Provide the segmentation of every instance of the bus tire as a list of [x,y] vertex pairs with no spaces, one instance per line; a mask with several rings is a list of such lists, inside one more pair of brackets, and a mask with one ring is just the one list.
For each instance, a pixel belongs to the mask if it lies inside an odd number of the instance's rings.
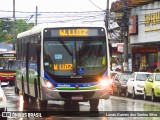
[[22,86],[22,91],[23,99],[25,103],[29,103],[29,95],[25,93],[24,82],[24,78],[23,75],[21,79],[22,83],[21,82]]
[[38,91],[37,82],[35,78],[34,82],[34,86],[35,98],[38,98]]
[[23,95],[25,91],[24,90],[24,79],[22,75],[21,80],[22,92]]
[[30,96],[31,102],[36,102],[37,98],[38,98],[38,94],[37,85],[36,79],[34,79],[34,90],[35,96]]
[[48,101],[46,100],[40,100],[39,98],[39,104],[40,110],[46,110],[48,105]]
[[89,101],[91,110],[93,108],[97,108],[99,104],[99,99],[92,99],[90,100]]
[[29,103],[29,95],[25,93],[23,93],[23,97],[24,103]]
[[32,96],[29,96],[32,103],[36,103],[37,98]]

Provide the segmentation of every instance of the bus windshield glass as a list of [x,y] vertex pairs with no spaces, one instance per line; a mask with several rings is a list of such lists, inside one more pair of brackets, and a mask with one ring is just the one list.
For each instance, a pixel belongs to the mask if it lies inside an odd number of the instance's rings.
[[44,40],[44,65],[45,71],[50,73],[51,74],[59,76],[60,75],[70,76],[73,75],[95,75],[99,74],[103,72],[107,69],[106,62],[106,49],[105,44],[106,46],[105,39],[106,38],[101,38],[96,37],[92,38],[83,38],[85,39],[79,38],[53,38],[49,40]]
[[10,51],[12,52],[8,52],[0,53],[0,71],[15,71],[16,69],[16,61],[15,63],[16,59],[16,55],[14,51]]

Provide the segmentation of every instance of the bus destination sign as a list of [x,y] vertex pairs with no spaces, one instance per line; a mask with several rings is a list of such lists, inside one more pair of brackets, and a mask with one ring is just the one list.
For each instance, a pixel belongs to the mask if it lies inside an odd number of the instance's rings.
[[59,31],[59,35],[62,36],[88,36],[88,29],[60,29]]
[[100,28],[58,28],[54,29],[51,29],[45,30],[45,36],[48,37],[48,36],[55,37],[80,37],[95,36],[104,36],[105,34],[105,33],[104,29]]
[[8,53],[4,54],[2,54],[4,53],[0,54],[0,58],[15,58],[16,56],[17,55],[9,53],[7,54]]

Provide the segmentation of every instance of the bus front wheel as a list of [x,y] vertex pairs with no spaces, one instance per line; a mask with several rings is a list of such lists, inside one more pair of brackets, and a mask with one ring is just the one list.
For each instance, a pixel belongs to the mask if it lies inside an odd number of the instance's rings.
[[42,100],[38,99],[39,101],[39,106],[41,110],[46,110],[48,105],[48,101],[46,100]]
[[99,104],[99,99],[91,99],[90,101],[89,99],[90,107],[91,108],[97,108]]

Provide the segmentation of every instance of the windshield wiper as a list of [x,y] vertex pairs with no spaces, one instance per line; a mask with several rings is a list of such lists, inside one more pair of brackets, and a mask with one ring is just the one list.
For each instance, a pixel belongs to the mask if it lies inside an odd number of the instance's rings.
[[71,56],[73,56],[73,54],[63,41],[59,39],[60,42],[69,54]]

